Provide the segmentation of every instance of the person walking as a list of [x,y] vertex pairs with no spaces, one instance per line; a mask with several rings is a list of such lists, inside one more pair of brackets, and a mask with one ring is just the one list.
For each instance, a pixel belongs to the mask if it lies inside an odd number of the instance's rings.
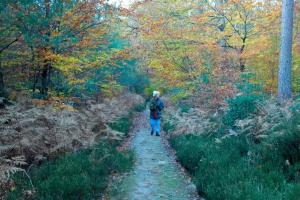
[[151,135],[153,135],[155,133],[156,136],[160,136],[160,129],[161,117],[161,113],[164,108],[164,104],[160,98],[160,92],[158,91],[153,91],[153,96],[150,102],[150,107],[149,105],[150,111],[150,119],[151,131]]

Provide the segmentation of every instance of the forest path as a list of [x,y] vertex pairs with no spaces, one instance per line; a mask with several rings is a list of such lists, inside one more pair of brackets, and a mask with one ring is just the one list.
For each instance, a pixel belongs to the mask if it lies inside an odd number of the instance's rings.
[[150,135],[150,128],[148,124],[148,118],[149,112],[145,111],[136,118],[133,131],[134,135],[129,145],[134,150],[136,157],[136,162],[134,168],[130,174],[122,178],[120,177],[115,180],[110,192],[110,199],[115,200],[193,200],[200,199],[197,194],[196,188],[185,174],[180,168],[176,162],[174,157],[166,147],[161,137],[153,136]]

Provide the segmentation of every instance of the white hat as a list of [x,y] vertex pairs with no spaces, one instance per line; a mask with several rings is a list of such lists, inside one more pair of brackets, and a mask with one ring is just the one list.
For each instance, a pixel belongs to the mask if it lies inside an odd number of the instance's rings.
[[153,91],[153,97],[154,97],[158,96],[157,97],[161,94],[160,93],[159,91]]

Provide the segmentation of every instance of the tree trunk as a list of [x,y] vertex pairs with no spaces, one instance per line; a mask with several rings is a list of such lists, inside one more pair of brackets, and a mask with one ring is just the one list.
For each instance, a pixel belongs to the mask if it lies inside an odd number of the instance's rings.
[[34,94],[36,90],[36,86],[38,78],[37,70],[35,67],[34,73],[33,84],[32,91]]
[[1,65],[0,67],[0,97],[5,97],[6,95],[4,94],[6,94],[5,90],[4,81],[3,71]]
[[4,80],[4,75],[2,65],[1,55],[3,51],[7,49],[16,42],[18,41],[20,36],[18,36],[18,37],[0,49],[0,97],[7,97],[7,94],[5,89]]
[[245,61],[243,57],[243,55],[246,45],[247,36],[245,35],[246,36],[242,38],[242,41],[243,43],[239,51],[239,55],[240,59],[239,57],[239,62],[240,72],[244,72],[246,67],[245,65]]
[[[50,80],[50,77],[51,63],[49,59],[43,59],[43,66],[41,76],[41,88],[40,93],[43,95],[47,95],[48,93],[48,88]],[[44,49],[43,48],[44,56],[46,56],[48,54],[51,48],[47,45],[49,45],[50,37],[50,23],[48,20],[46,27],[45,41],[46,45]],[[50,0],[45,0],[45,19],[49,20],[50,16]]]
[[51,66],[49,62],[50,61],[45,61],[42,71],[41,78],[41,88],[40,93],[43,95],[47,95],[48,93],[48,89],[50,77],[50,72]]
[[242,57],[242,55],[240,55],[239,62],[239,64],[240,72],[244,72],[246,67],[245,65],[245,61]]
[[292,66],[292,51],[293,29],[293,18],[294,4],[294,0],[283,0],[282,7],[281,38],[280,61],[279,67],[278,82],[278,96],[281,101],[288,99],[292,97],[292,89],[291,76],[292,70],[291,72]]
[[2,61],[0,57],[0,97],[7,97],[7,94],[5,88],[4,79],[4,75],[2,65]]

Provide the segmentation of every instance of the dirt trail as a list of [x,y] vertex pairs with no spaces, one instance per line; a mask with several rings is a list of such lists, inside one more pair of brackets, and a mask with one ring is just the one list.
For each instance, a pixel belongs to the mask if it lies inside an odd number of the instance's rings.
[[197,194],[195,186],[190,182],[188,177],[180,169],[176,163],[174,156],[168,151],[162,141],[162,138],[150,135],[148,121],[147,122],[149,112],[145,112],[137,118],[133,132],[136,133],[135,134],[130,143],[130,147],[135,151],[136,157],[136,163],[132,172],[123,178],[113,181],[116,183],[112,186],[110,199],[115,200],[169,200],[193,200],[200,199]]

